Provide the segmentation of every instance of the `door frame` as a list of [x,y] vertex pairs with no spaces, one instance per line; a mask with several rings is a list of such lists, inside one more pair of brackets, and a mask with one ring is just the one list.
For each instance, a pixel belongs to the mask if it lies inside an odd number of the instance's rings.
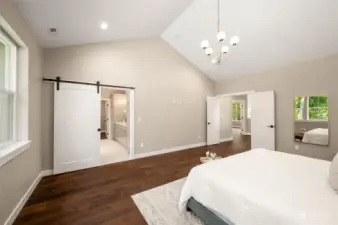
[[111,135],[112,133],[111,130],[112,132],[111,128],[112,130],[111,121],[112,123],[111,118],[111,99],[105,98],[101,98],[101,102],[105,102],[103,103],[108,104],[108,115],[106,115],[106,119],[107,117],[109,122],[107,124],[107,120],[106,123],[108,135],[107,138],[108,140],[112,140],[112,136]]
[[234,96],[245,95],[252,94],[256,92],[257,91],[252,90],[248,90],[250,91],[239,92],[224,94],[217,95],[215,96],[219,98],[226,97]]
[[131,160],[135,158],[135,89],[122,88],[110,87],[100,87],[100,93],[102,93],[102,88],[106,89],[115,90],[120,90],[125,91],[127,95],[127,99],[129,107],[128,112],[129,110],[128,117],[128,123],[129,147],[129,160]]

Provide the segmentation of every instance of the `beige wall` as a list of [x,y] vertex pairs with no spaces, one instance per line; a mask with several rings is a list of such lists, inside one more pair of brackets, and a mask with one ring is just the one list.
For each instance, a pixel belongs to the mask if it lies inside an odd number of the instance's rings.
[[0,15],[7,21],[29,48],[29,130],[29,138],[32,142],[31,148],[9,162],[0,168],[0,224],[3,224],[19,201],[37,176],[41,170],[41,132],[40,128],[41,110],[41,74],[42,52],[37,42],[25,21],[11,0],[0,0]]
[[237,92],[253,90],[258,91],[274,90],[276,94],[276,141],[277,150],[292,153],[324,159],[331,161],[334,155],[338,150],[338,139],[330,138],[330,146],[326,147],[307,145],[302,145],[298,151],[294,150],[293,132],[294,128],[294,120],[293,105],[295,96],[309,96],[318,95],[329,96],[330,132],[330,137],[334,137],[338,135],[338,101],[338,93],[337,89],[338,77],[338,56],[333,56],[309,62],[296,64],[276,70],[267,72],[257,75],[247,76],[218,83],[216,86],[216,92],[220,94]]
[[[60,76],[64,79],[92,82],[99,81],[106,84],[132,86],[136,87],[135,96],[135,153],[141,153],[197,143],[204,142],[206,134],[206,96],[213,96],[214,84],[205,75],[192,65],[164,41],[160,38],[133,41],[128,41],[52,49],[45,51],[43,76],[53,78]],[[52,85],[44,85],[42,91],[43,119],[43,169],[52,169],[53,151],[52,147],[53,139],[53,90]],[[144,148],[140,147],[140,143],[144,143]]]

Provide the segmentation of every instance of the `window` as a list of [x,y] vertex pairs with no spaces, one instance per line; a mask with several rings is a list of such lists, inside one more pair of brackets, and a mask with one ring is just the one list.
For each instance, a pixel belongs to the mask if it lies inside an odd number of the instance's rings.
[[305,108],[304,104],[305,98],[303,97],[296,97],[295,100],[295,119],[298,120],[303,120],[305,118],[306,120],[306,116],[302,116],[304,115],[304,108]]
[[6,146],[14,141],[15,108],[15,89],[16,67],[16,47],[5,34],[0,32],[0,149]]
[[240,103],[232,103],[232,120],[234,121],[238,121],[242,118],[240,118],[241,116],[241,112],[240,114],[241,107]]
[[319,121],[328,121],[328,97],[326,96],[312,96],[310,97],[296,97],[295,100],[295,120],[300,120]]

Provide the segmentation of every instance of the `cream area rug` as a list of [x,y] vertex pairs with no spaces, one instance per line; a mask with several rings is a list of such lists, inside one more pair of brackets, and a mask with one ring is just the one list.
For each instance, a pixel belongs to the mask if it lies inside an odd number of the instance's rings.
[[196,217],[189,213],[185,211],[181,213],[178,208],[178,204],[181,190],[186,178],[184,178],[146,191],[132,196],[132,198],[143,216],[149,225],[202,225],[203,223]]

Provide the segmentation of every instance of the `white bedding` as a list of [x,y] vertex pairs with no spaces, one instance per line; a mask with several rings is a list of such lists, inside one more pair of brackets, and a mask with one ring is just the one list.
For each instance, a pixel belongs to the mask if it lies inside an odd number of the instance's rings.
[[328,178],[330,162],[262,149],[256,149],[250,151],[194,167],[190,172],[186,182],[182,190],[179,204],[180,210],[184,210],[188,199],[192,197],[205,206],[219,215],[225,220],[230,220],[236,225],[338,225],[338,196],[329,186]]
[[319,128],[315,128],[317,129],[314,129],[304,133],[304,138],[303,136],[302,142],[307,143],[323,145],[328,145],[328,129]]

